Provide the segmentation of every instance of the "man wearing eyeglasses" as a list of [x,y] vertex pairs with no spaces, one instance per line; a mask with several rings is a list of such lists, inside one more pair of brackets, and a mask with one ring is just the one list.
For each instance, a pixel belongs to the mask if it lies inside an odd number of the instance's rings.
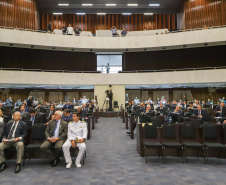
[[61,121],[62,113],[61,111],[56,111],[54,114],[54,120],[51,120],[47,126],[45,133],[46,139],[40,148],[50,160],[51,161],[50,163],[52,167],[54,167],[59,163],[60,159],[59,157],[62,151],[62,146],[64,143],[67,137],[68,127],[67,122],[66,122],[62,120]]

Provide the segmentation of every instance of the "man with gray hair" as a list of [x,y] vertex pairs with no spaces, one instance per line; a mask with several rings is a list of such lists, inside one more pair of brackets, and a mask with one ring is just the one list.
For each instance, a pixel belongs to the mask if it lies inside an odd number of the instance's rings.
[[[61,111],[56,111],[54,114],[54,120],[51,120],[47,126],[46,130],[45,131],[46,140],[43,143],[40,148],[50,160],[51,162],[51,166],[54,167],[59,163],[60,159],[59,157],[62,151],[62,146],[66,140],[67,139],[68,127],[68,123],[62,120],[61,121],[62,113]],[[54,150],[51,149],[55,148],[54,149]]]
[[24,139],[27,134],[27,126],[25,122],[21,121],[21,113],[18,111],[13,114],[13,121],[8,122],[4,129],[2,137],[2,141],[0,144],[0,164],[1,162],[0,168],[0,172],[4,171],[7,167],[7,165],[5,161],[4,152],[4,150],[10,147],[12,147],[16,148],[17,152],[17,162],[15,170],[15,173],[19,173],[21,170],[21,160],[23,156],[24,150]]

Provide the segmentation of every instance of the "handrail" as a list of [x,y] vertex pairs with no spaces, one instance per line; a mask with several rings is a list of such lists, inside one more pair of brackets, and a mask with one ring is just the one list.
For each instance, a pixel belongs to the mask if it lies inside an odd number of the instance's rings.
[[[193,68],[188,68],[174,69],[170,69],[152,70],[142,70],[124,71],[120,71],[117,73],[148,73],[163,72],[167,72],[184,71],[188,71],[205,70],[209,70],[222,69],[226,69],[226,66],[220,66],[218,67],[211,67]],[[32,69],[14,68],[0,68],[0,70],[5,70],[20,71],[24,71],[41,72],[50,72],[67,73],[101,73],[101,71],[80,71],[62,70],[57,70],[39,69]]]
[[[194,31],[201,30],[210,29],[225,28],[226,26],[226,25],[222,25],[220,26],[215,26],[203,28],[199,28],[180,30],[171,30],[167,33],[176,33],[185,32]],[[0,26],[0,28],[7,29],[12,29],[22,31],[38,32],[43,33],[47,33],[47,31],[45,30],[36,30],[23,28],[9,27],[4,26]]]

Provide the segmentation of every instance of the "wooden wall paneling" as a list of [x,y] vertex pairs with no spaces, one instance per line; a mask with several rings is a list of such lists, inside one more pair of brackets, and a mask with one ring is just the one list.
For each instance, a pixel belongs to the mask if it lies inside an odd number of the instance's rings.
[[107,15],[104,15],[104,30],[108,29],[107,28]]
[[54,16],[56,16],[52,14],[51,17],[52,29],[53,31],[55,27],[54,20]]
[[88,24],[89,24],[88,28],[87,32],[88,30],[91,31],[91,15],[89,13],[89,17]]
[[131,31],[135,30],[133,29],[134,25],[134,15],[131,15]]
[[111,26],[115,26],[115,24],[114,20],[115,22],[114,18],[114,14],[111,15],[112,21],[112,22]]
[[84,15],[81,15],[81,27],[80,27],[83,31],[84,25],[83,26],[84,22],[83,21]]
[[84,31],[87,31],[88,26],[87,25],[87,13],[85,16],[85,26]]
[[170,15],[171,14],[167,14],[167,18],[168,26],[168,30],[172,29],[171,28]]
[[166,28],[166,17],[164,13],[163,16],[163,29]]
[[138,25],[137,27],[138,23],[138,18],[137,20],[138,15],[136,13],[135,16],[135,29],[137,32],[138,29]]
[[161,23],[162,23],[162,19],[161,14],[158,14],[158,29],[161,29],[162,28]]
[[110,14],[108,14],[108,29],[111,29],[110,22]]
[[131,31],[130,24],[130,16],[128,14],[127,18],[128,30],[129,31]]
[[172,29],[175,30],[175,22],[176,22],[175,18],[175,14],[172,14]]
[[141,16],[141,14],[139,14],[139,21],[138,19],[139,26],[138,30],[141,31],[142,29]]
[[118,21],[118,14],[116,14],[116,27],[117,29],[121,29],[121,26],[119,26]]

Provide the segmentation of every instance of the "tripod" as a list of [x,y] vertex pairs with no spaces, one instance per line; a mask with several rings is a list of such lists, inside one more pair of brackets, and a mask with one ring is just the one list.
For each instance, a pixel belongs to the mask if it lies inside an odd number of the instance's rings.
[[106,113],[108,109],[107,108],[109,100],[110,99],[106,96],[105,100],[102,107],[102,113],[104,109],[103,109],[106,102]]

